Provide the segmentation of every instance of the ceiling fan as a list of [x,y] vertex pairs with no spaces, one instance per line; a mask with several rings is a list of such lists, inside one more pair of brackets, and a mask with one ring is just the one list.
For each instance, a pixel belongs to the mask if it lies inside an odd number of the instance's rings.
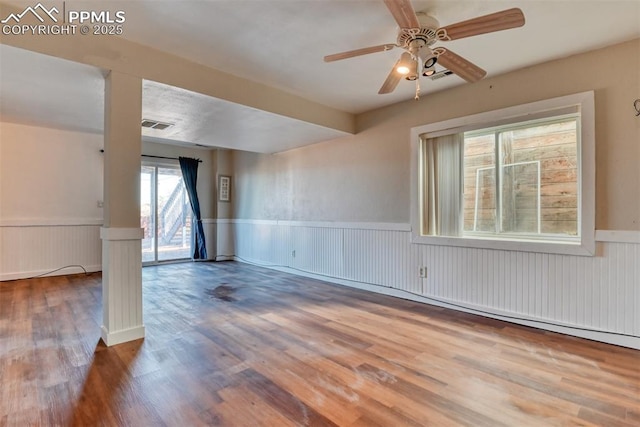
[[523,26],[526,21],[522,12],[518,7],[490,14],[442,27],[434,17],[420,13],[416,14],[409,0],[383,0],[399,27],[398,35],[396,43],[372,46],[325,56],[323,61],[330,62],[350,58],[367,54],[386,51],[398,47],[405,49],[377,93],[384,94],[393,92],[401,79],[416,81],[416,100],[419,96],[418,78],[421,74],[427,78],[436,74],[436,62],[468,82],[478,81],[486,75],[486,71],[462,57],[443,47],[432,47],[437,41],[449,41]]

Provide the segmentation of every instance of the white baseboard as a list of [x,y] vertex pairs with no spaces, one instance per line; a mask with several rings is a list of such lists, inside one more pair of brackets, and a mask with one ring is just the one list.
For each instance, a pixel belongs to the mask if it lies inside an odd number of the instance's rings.
[[140,325],[135,327],[117,331],[109,332],[103,325],[101,328],[101,337],[106,346],[111,346],[135,340],[144,338],[145,334],[145,329],[144,325]]
[[142,240],[144,237],[144,229],[136,227],[132,228],[110,227],[100,227],[100,236],[102,240],[116,241],[129,240]]
[[331,283],[381,294],[455,310],[535,328],[606,343],[640,350],[640,337],[624,335],[605,331],[589,330],[542,319],[527,318],[516,314],[512,315],[505,313],[501,314],[489,308],[480,309],[457,303],[448,303],[440,299],[433,299],[390,287],[375,285],[306,272],[301,270],[279,266],[271,266],[234,257],[235,261],[241,262],[300,276],[311,278]]
[[[30,271],[9,273],[0,273],[0,282],[7,281],[34,278],[35,276],[42,277],[48,277],[64,275],[80,274],[85,272],[79,267],[74,266],[72,267],[66,268],[53,272],[52,269],[47,269]],[[98,272],[102,270],[102,266],[98,264],[98,265],[83,266],[88,273]]]

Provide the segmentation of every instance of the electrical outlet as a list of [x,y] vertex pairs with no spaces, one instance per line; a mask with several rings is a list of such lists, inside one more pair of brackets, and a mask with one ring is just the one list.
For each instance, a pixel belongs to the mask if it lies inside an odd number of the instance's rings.
[[422,266],[422,267],[419,268],[419,274],[420,278],[427,278],[427,267]]
[[97,203],[97,207],[99,208],[103,208],[104,203],[103,202],[102,200],[98,200]]

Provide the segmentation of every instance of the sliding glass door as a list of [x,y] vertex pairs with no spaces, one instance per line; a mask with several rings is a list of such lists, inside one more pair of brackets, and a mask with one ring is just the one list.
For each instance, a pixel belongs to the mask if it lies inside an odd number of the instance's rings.
[[192,214],[188,198],[179,167],[160,165],[143,165],[141,169],[141,226],[145,231],[142,243],[142,262],[147,264],[173,260],[190,258],[192,251]]

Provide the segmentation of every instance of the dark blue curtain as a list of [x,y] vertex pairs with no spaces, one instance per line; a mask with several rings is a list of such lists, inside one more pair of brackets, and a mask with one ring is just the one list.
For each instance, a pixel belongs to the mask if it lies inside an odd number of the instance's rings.
[[200,207],[196,189],[198,165],[199,160],[191,158],[179,157],[179,161],[183,178],[195,220],[195,226],[193,254],[192,257],[195,260],[207,258],[205,239],[201,218]]

